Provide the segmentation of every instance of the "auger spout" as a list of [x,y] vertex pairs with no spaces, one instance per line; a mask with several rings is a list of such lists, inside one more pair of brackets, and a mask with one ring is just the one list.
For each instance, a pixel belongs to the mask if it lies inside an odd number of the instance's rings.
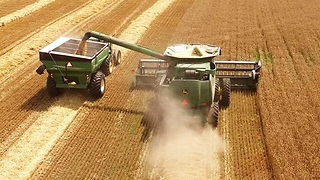
[[[162,54],[158,52],[152,50],[145,47],[140,46],[132,43],[126,42],[120,39],[97,32],[93,31],[89,31],[87,32],[86,32],[83,38],[81,43],[83,43],[91,37],[93,37],[101,40],[105,40],[105,41],[131,50],[144,54],[160,59],[168,61],[171,59]],[[80,45],[81,47],[81,44]]]

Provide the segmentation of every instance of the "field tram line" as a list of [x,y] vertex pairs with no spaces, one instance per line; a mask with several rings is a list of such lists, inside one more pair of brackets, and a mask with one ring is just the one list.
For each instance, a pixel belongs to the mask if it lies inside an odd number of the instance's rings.
[[[63,15],[56,17],[55,18],[48,21],[47,20],[45,25],[37,25],[38,28],[31,31],[30,32],[26,31],[23,33],[28,33],[24,35],[20,33],[20,36],[16,36],[19,38],[16,40],[12,38],[8,39],[7,40],[7,41],[2,40],[2,42],[6,42],[8,41],[8,43],[3,43],[2,46],[4,46],[0,51],[0,56],[13,49],[19,44],[23,43],[23,42],[32,37],[46,28],[50,26],[64,18],[71,15],[76,12],[80,9],[86,6],[92,2],[92,0],[90,1],[83,2],[85,3],[80,6],[74,7],[71,11],[63,13]],[[33,17],[34,15],[34,13],[38,13],[39,12],[35,12],[30,14],[25,17],[19,19],[18,21],[20,22],[19,25],[24,24],[25,19],[27,19],[27,20]],[[7,25],[8,26],[13,26],[18,23],[14,21]],[[51,4],[56,4],[58,1],[51,3],[48,6],[48,7],[44,7],[42,8],[47,8],[49,7],[53,5]],[[33,24],[34,25],[30,28],[34,28],[35,25]],[[41,20],[39,23],[43,23]],[[78,5],[79,5],[79,3],[75,4]],[[37,18],[39,17],[38,15]]]
[[[45,159],[32,174],[30,179],[47,179],[54,176],[54,177],[58,177],[61,175],[56,173],[61,172],[65,169],[65,167],[61,167],[64,162],[66,162],[71,161],[72,157],[68,153],[75,154],[78,149],[72,149],[72,146],[79,147],[84,143],[81,142],[77,143],[76,141],[76,137],[74,134],[78,132],[85,120],[84,118],[88,111],[89,110],[85,110],[86,106],[82,109],[84,110],[77,114],[77,115],[65,132],[59,139],[55,145],[55,146],[48,154]],[[71,146],[70,145],[70,144],[75,144]],[[51,163],[53,162],[58,162],[56,163]]]
[[[222,119],[221,126],[226,127],[223,129],[224,138],[226,142],[227,152],[223,158],[224,169],[224,173],[221,173],[223,177],[228,178],[236,178],[253,177],[257,176],[256,178],[261,176],[264,177],[273,177],[272,170],[269,166],[269,160],[265,157],[266,151],[266,146],[261,127],[262,127],[261,120],[257,113],[258,109],[256,105],[256,93],[251,91],[237,91],[232,93],[232,99],[236,99],[241,100],[236,102],[232,101],[230,109],[222,111]],[[248,106],[257,108],[241,108],[241,102],[245,100],[249,103]],[[240,124],[244,124],[240,126],[238,120],[243,121]],[[259,133],[261,137],[257,139],[256,137]],[[244,158],[242,153],[248,153]],[[255,170],[257,165],[261,169]],[[242,114],[245,110],[246,114]],[[253,123],[252,122],[253,119],[255,119]],[[237,134],[236,136],[233,134]]]
[[267,166],[270,171],[272,180],[273,179],[275,179],[275,173],[272,164],[275,162],[273,162],[270,154],[270,150],[266,140],[267,138],[265,132],[266,132],[265,127],[265,126],[261,113],[261,107],[259,102],[260,100],[257,95],[256,99],[256,103],[257,111],[259,118],[261,128],[262,138],[263,136],[262,140],[264,145],[265,153],[266,151],[267,162]]
[[28,0],[24,1],[20,3],[15,6],[11,6],[12,4],[12,2],[8,1],[4,1],[0,2],[0,17],[6,16],[7,14],[11,14],[11,13],[16,11],[26,6],[27,5],[32,4],[37,1],[35,0]]
[[[10,105],[9,106],[2,107],[3,111],[6,112],[2,117],[1,126],[6,129],[2,131],[2,145],[9,148],[23,133],[27,128],[33,124],[40,115],[40,112],[46,109],[48,107],[36,102],[41,97],[45,101],[52,102],[49,97],[45,95],[43,91],[35,94],[36,89],[30,88],[32,89],[28,89],[19,91],[19,93],[24,92],[22,96],[26,96],[32,94],[36,95],[33,98],[29,99],[26,98],[19,95],[10,96],[10,97],[4,100],[4,102],[8,100]],[[27,99],[26,101],[18,101],[20,103],[10,103],[11,102],[17,102],[17,96],[22,98],[20,99]],[[1,152],[6,150],[4,149],[0,150],[0,154],[2,154]]]
[[[289,61],[281,62],[274,61],[278,64],[278,67],[280,63],[284,66],[281,67],[281,71],[286,71],[281,74],[290,74],[284,78],[287,85],[282,85],[289,88],[286,92],[281,92],[288,98],[281,98],[284,100],[278,100],[278,103],[287,104],[292,104],[290,101],[294,102],[293,104],[300,104],[299,101],[303,102],[310,97],[314,97],[312,94],[316,93],[316,91],[312,92],[314,89],[314,84],[310,83],[315,76],[315,74],[311,77],[307,74],[314,74],[310,72],[315,67],[311,67],[305,62],[303,62],[304,56],[301,52],[299,48],[301,48],[297,42],[301,42],[302,41],[296,38],[300,37],[305,40],[312,34],[312,28],[304,28],[304,27],[300,29],[298,27],[299,26],[307,23],[297,24],[292,22],[298,21],[303,18],[299,14],[299,12],[294,12],[294,14],[298,14],[299,18],[293,20],[281,18],[276,18],[276,21],[281,22],[287,22],[285,23],[280,23],[276,29],[281,35],[282,40],[279,41],[284,43],[283,48],[280,47],[284,53],[277,52],[278,61],[282,57],[289,59]],[[272,153],[274,159],[280,166],[275,164],[275,171],[281,171],[285,174],[283,175],[276,174],[277,178],[284,177],[287,172],[289,176],[292,176],[292,172],[289,170],[284,170],[289,168],[296,169],[303,169],[307,167],[298,167],[299,165],[290,164],[289,166],[291,157],[287,156],[281,157],[281,153],[277,155],[276,151],[282,150],[284,151],[283,147],[294,146],[294,142],[298,142],[301,140],[297,139],[289,142],[281,147],[278,145],[276,145],[275,149],[271,149],[268,151]],[[290,124],[288,127],[288,121],[294,122],[295,120],[299,121],[299,116],[292,115],[292,117],[283,118],[286,114],[282,113],[282,118],[278,116],[278,120],[276,117],[273,121],[280,120],[282,121],[281,125],[286,125],[287,128],[283,129],[278,127],[273,131],[288,131],[290,140],[293,136],[294,138],[301,137],[301,133],[307,129],[310,129],[304,126],[294,123],[296,127],[299,127],[300,131],[295,137],[291,133],[296,131]],[[314,112],[318,112],[313,110],[315,102],[310,102],[309,100],[308,104],[303,103],[306,111],[303,113],[301,113],[301,117],[308,117],[312,118]],[[288,109],[283,109],[280,111],[294,112],[301,111],[301,107],[297,106],[293,106]],[[306,160],[300,156],[291,159],[297,162],[296,164],[302,163],[304,164]],[[309,89],[311,90],[304,94],[299,93],[301,89]],[[280,17],[287,16],[291,16],[293,12],[281,15]],[[269,124],[275,123],[271,121],[269,122],[264,122],[267,129]],[[274,134],[273,135],[271,131],[269,136],[276,136],[280,134]],[[313,119],[308,119],[309,121],[304,125],[307,125]],[[288,29],[288,27],[296,27],[292,30]],[[273,142],[269,140],[271,144],[276,144],[278,142]],[[300,153],[304,151],[302,147],[301,152],[296,151],[295,153]],[[302,175],[299,171],[295,175]],[[295,29],[299,29],[299,31],[295,33]],[[291,147],[292,149],[299,148],[299,147]],[[315,46],[318,47],[318,43],[315,43]],[[288,164],[288,167],[284,167],[285,164]],[[304,34],[303,32],[310,32],[310,34],[306,33]],[[274,129],[274,127],[270,127],[270,129]],[[301,153],[307,156],[306,153]],[[280,24],[284,24],[281,27]],[[315,98],[311,99],[315,101]],[[302,48],[302,53],[304,51]],[[307,29],[306,31],[302,30]],[[271,100],[275,98],[271,98]],[[304,114],[308,116],[304,116]]]

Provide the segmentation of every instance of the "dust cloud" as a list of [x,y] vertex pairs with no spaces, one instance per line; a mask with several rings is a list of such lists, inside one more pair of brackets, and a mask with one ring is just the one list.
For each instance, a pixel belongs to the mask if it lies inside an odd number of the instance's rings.
[[162,107],[163,111],[162,112],[163,118],[160,127],[155,131],[153,136],[150,140],[148,151],[148,155],[146,160],[148,175],[150,179],[200,179],[220,179],[219,172],[220,170],[219,165],[221,156],[224,150],[224,143],[217,130],[212,129],[208,124],[203,125],[199,119],[195,119],[192,115],[188,114],[187,109],[181,107],[180,103],[173,103],[171,102]]

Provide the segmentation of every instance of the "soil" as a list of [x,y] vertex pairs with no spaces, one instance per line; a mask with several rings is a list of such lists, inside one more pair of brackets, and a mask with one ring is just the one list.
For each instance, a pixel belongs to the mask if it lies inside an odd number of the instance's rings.
[[[320,74],[320,28],[318,21],[320,6],[317,2],[300,0],[292,1],[259,0],[254,2],[247,0],[240,1],[222,0],[215,1],[203,0],[133,0],[129,1],[121,0],[87,0],[69,1],[67,7],[64,0],[28,0],[22,2],[3,0],[0,4],[0,109],[2,113],[0,117],[0,179],[196,179],[319,179],[320,175],[319,137],[320,117],[320,87],[318,81]],[[262,62],[262,75],[257,91],[239,90],[232,90],[230,108],[220,110],[218,129],[203,127],[191,128],[183,123],[191,118],[175,108],[169,108],[166,112],[166,130],[159,130],[151,124],[143,124],[145,118],[157,119],[157,110],[151,105],[155,95],[153,91],[131,89],[131,84],[139,59],[151,57],[121,48],[123,54],[121,64],[106,78],[107,88],[104,96],[98,100],[92,99],[86,90],[67,89],[58,97],[50,97],[46,91],[46,74],[39,76],[35,71],[40,64],[39,57],[39,50],[58,38],[63,36],[81,39],[85,32],[92,30],[106,34],[162,52],[170,45],[185,43],[215,44],[221,47],[222,53],[217,60],[255,60],[259,58]]]

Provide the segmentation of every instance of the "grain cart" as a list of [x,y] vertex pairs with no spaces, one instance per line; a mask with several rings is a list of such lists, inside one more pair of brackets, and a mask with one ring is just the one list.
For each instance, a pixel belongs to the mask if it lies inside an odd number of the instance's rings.
[[105,91],[106,86],[105,81],[105,77],[111,73],[115,65],[119,64],[121,60],[121,51],[112,49],[112,44],[92,38],[83,44],[80,38],[78,39],[62,37],[40,50],[39,54],[40,56],[40,60],[43,64],[35,71],[39,74],[43,74],[45,69],[48,71],[47,86],[47,90],[50,95],[55,96],[59,94],[61,89],[65,88],[88,89],[92,96],[98,98],[102,97]]
[[156,58],[158,59],[144,59],[140,60],[134,84],[137,87],[155,87],[157,96],[163,102],[170,101],[171,96],[178,100],[183,106],[189,109],[195,117],[209,123],[215,128],[218,122],[218,113],[220,107],[228,107],[230,103],[230,94],[231,88],[248,88],[255,89],[259,80],[261,62],[239,61],[218,61],[213,59],[217,56],[220,55],[221,51],[220,47],[214,45],[202,44],[180,44],[168,47],[163,54],[157,52],[107,35],[92,31],[85,34],[82,41],[85,41],[91,37],[121,46]]

